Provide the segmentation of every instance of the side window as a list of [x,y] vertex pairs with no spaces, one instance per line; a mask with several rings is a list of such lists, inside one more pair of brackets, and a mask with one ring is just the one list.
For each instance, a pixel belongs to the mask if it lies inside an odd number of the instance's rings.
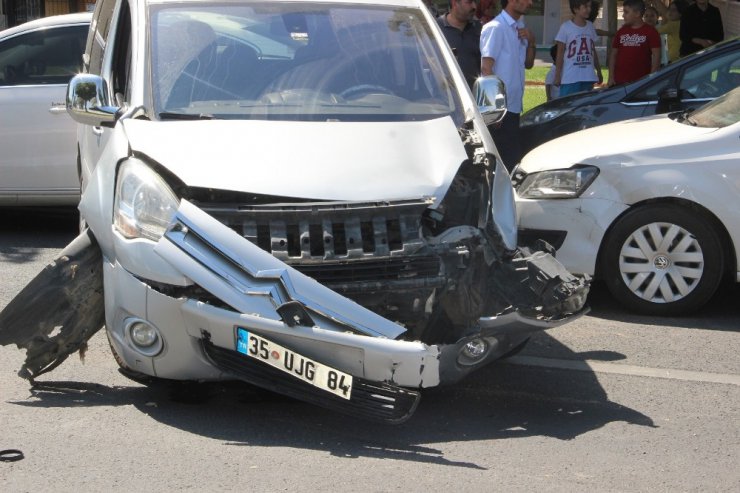
[[682,75],[679,85],[684,99],[713,99],[737,87],[740,83],[740,53],[733,51],[691,66],[686,69]]
[[34,85],[47,84],[66,84],[72,76],[78,73],[81,69],[83,49],[88,28],[85,24],[80,26],[59,27],[36,31],[13,37],[0,44],[0,86]]
[[88,73],[100,75],[101,71],[104,52],[111,26],[116,0],[100,0],[96,9],[87,42],[86,51],[86,55],[89,56],[87,69]]
[[648,84],[640,90],[629,96],[628,101],[637,103],[640,102],[655,102],[659,99],[659,95],[662,90],[668,87],[675,87],[675,76],[668,76]]
[[130,74],[131,62],[131,39],[132,35],[130,10],[127,2],[124,2],[121,6],[119,19],[117,21],[112,57],[111,74],[111,88],[118,104],[131,100],[128,88],[128,83]]

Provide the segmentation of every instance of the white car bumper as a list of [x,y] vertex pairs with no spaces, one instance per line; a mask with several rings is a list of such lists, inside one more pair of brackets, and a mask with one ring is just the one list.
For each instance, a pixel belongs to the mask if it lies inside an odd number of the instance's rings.
[[527,199],[517,197],[517,205],[518,221],[521,238],[541,238],[553,244],[557,249],[557,259],[572,273],[594,275],[598,253],[605,233],[614,220],[627,209],[628,205],[607,200],[587,198],[571,199],[551,199],[547,200]]

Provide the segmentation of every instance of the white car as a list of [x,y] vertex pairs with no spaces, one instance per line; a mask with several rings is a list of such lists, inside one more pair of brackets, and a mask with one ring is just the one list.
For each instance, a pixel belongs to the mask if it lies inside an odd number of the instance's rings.
[[81,69],[85,43],[92,16],[88,12],[48,17],[32,21],[0,32],[0,205],[75,205],[79,202],[80,192],[77,161],[76,124],[67,114],[65,101],[67,84]]
[[85,71],[69,82],[68,112],[81,124],[78,133],[83,191],[79,211],[88,228],[0,314],[0,345],[13,342],[28,349],[23,374],[31,379],[55,366],[103,325],[122,371],[136,379],[213,380],[238,379],[336,410],[390,422],[401,422],[414,412],[422,388],[456,382],[472,371],[521,348],[532,333],[563,324],[583,313],[589,283],[567,272],[548,253],[517,249],[514,191],[486,127],[486,117],[495,122],[506,111],[498,78],[480,80],[475,100],[437,24],[421,0],[311,0],[235,1],[98,0],[85,56]]
[[700,307],[712,296],[723,278],[740,279],[737,265],[740,230],[740,93],[738,88],[695,111],[656,116],[605,125],[558,138],[535,149],[525,156],[515,172],[520,243],[526,244],[539,237],[556,247],[558,259],[572,272],[589,274],[604,279],[614,296],[631,310],[658,315],[687,313]]

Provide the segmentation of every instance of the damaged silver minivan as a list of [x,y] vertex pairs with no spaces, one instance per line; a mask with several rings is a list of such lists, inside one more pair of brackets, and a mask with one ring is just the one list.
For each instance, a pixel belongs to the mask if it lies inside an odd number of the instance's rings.
[[328,0],[255,2],[247,0],[98,0],[84,58],[85,71],[68,85],[67,110],[78,123],[82,234],[0,313],[0,344],[15,343],[28,350],[22,376],[31,379],[55,367],[104,325],[115,357],[126,375],[197,381],[236,379],[352,415],[394,423],[411,417],[423,388],[456,382],[470,372],[521,348],[532,333],[560,325],[584,313],[589,280],[572,276],[547,252],[518,248],[512,184],[485,126],[505,113],[503,88],[495,77],[478,80],[474,99],[440,30],[421,0]]

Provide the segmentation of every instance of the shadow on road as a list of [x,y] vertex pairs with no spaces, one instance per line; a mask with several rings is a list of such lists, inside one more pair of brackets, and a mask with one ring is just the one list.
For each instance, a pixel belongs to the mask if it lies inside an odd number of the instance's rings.
[[73,207],[36,207],[34,208],[4,208],[0,217],[0,259],[7,262],[20,263],[29,262],[35,260],[40,249],[64,248],[78,233],[78,210]]
[[740,317],[740,283],[723,282],[717,292],[707,305],[691,315],[676,317],[661,317],[640,315],[626,311],[611,295],[605,284],[601,282],[594,282],[589,297],[588,302],[591,307],[590,315],[596,318],[621,321],[634,324],[688,328],[700,327],[704,330],[731,331],[740,331],[740,325],[737,321]]
[[[531,367],[502,363],[480,370],[455,386],[425,390],[416,415],[403,425],[391,426],[359,420],[236,382],[179,387],[174,395],[171,388],[138,385],[108,386],[84,382],[39,381],[31,390],[32,398],[13,404],[31,407],[133,406],[160,424],[223,442],[227,446],[291,447],[319,450],[344,458],[368,457],[403,460],[484,470],[480,463],[451,461],[433,444],[485,440],[502,440],[539,436],[570,440],[616,421],[654,428],[653,420],[640,412],[611,401],[593,373]],[[62,248],[77,235],[77,214],[75,210],[22,209],[4,214],[0,223],[0,256],[11,262],[22,262],[40,248]],[[607,351],[577,354],[545,333],[537,339],[565,359],[620,360],[624,355]],[[632,317],[615,309],[605,290],[596,290],[592,300],[594,317]]]
[[449,461],[433,444],[437,443],[511,439],[538,436],[569,440],[613,422],[655,427],[652,419],[638,411],[610,401],[593,373],[546,369],[501,363],[478,371],[455,386],[425,390],[417,413],[405,424],[394,426],[367,422],[287,398],[237,382],[178,387],[177,397],[170,388],[159,386],[142,387],[137,385],[112,387],[82,382],[39,382],[31,391],[34,399],[13,402],[18,405],[34,407],[109,406],[132,405],[158,422],[185,431],[224,442],[226,446],[288,447],[321,450],[336,456],[348,458],[369,457],[409,461],[478,469],[486,469],[477,463]]

